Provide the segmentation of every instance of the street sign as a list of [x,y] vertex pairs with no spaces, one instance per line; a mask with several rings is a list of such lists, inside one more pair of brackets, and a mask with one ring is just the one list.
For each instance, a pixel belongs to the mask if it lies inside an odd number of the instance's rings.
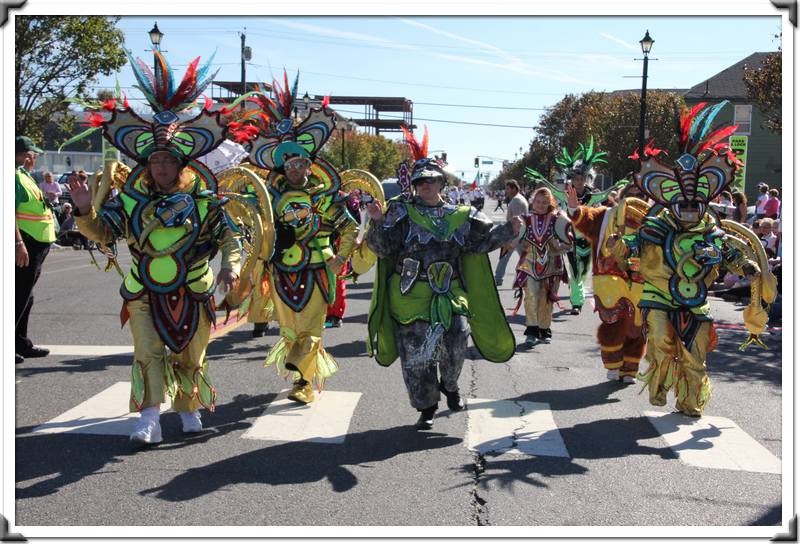
[[482,159],[481,164],[493,164],[493,161],[491,160],[483,160]]
[[729,141],[729,145],[734,154],[742,163],[742,165],[734,175],[733,181],[731,185],[733,189],[741,192],[745,191],[746,162],[747,156],[748,136],[744,135],[731,135]]

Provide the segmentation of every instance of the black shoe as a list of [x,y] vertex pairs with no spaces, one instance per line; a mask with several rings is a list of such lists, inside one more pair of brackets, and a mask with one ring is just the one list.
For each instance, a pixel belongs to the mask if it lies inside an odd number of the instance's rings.
[[537,326],[526,326],[524,333],[525,336],[535,337],[539,337],[540,333],[540,328]]
[[419,418],[415,424],[415,428],[418,430],[428,430],[432,429],[435,413],[438,407],[438,404],[429,407],[424,409],[419,412],[421,412]]
[[550,343],[550,339],[552,338],[552,334],[551,329],[547,328],[543,328],[539,330],[539,337],[542,342],[546,343]]
[[26,349],[19,350],[18,354],[25,358],[40,358],[49,355],[50,351],[49,349],[33,346]]
[[331,316],[327,317],[324,324],[324,328],[337,328],[341,327],[341,319],[335,316]]
[[252,336],[255,338],[259,337],[263,337],[268,329],[268,323],[255,323],[253,329]]
[[454,412],[458,412],[464,410],[466,407],[462,399],[458,390],[453,392],[447,391],[444,387],[442,383],[440,383],[439,388],[442,393],[446,396],[447,401],[447,405],[450,410]]
[[581,307],[575,306],[574,306],[571,311],[571,315],[579,315],[581,312]]
[[24,362],[24,357],[20,355],[17,353],[15,353],[15,364],[20,364]]

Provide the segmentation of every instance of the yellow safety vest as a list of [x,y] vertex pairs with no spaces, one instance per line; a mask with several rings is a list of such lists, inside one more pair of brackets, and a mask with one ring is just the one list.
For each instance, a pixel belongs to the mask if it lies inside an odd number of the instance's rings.
[[55,220],[51,209],[45,204],[43,194],[35,182],[23,168],[17,168],[15,178],[17,189],[21,188],[23,194],[27,195],[27,199],[17,199],[15,218],[19,230],[27,234],[37,241],[44,243],[51,243],[56,240],[55,227]]

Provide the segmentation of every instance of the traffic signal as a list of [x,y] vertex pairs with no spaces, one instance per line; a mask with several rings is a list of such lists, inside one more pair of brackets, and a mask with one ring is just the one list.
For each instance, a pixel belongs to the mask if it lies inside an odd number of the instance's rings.
[[442,152],[441,157],[442,162],[446,163],[447,161],[447,154],[446,152]]
[[474,162],[474,166],[477,170],[478,167],[479,169],[480,163],[479,157],[475,157]]

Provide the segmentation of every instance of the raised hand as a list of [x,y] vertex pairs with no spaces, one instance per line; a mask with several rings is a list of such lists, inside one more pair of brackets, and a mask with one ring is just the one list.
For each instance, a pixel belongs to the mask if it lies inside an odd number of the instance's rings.
[[567,202],[568,208],[573,209],[577,208],[580,204],[577,194],[577,191],[571,183],[568,183],[566,186]]
[[373,221],[380,222],[382,221],[384,216],[381,203],[377,201],[373,200],[372,202],[368,203],[366,209],[369,216]]
[[91,205],[91,193],[88,184],[88,180],[82,181],[76,174],[72,174],[68,179],[68,183],[70,190],[70,195],[76,208],[79,210],[82,215],[87,213],[90,209]]

